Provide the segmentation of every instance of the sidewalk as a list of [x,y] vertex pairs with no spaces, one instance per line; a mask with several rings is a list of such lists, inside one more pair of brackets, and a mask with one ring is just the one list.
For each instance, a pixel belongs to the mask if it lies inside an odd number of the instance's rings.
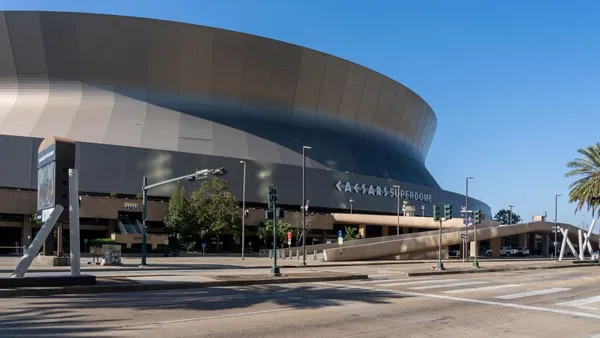
[[[147,267],[140,267],[141,259],[137,257],[122,257],[122,266],[106,266],[87,264],[93,260],[87,257],[81,259],[81,268],[83,273],[118,271],[132,271],[149,270],[156,271],[179,270],[212,270],[235,269],[269,269],[272,265],[272,259],[249,257],[243,260],[239,257],[222,257],[208,256],[206,257],[147,257]],[[302,260],[292,259],[277,259],[277,266],[284,268],[317,268],[386,265],[402,266],[408,269],[429,269],[430,264],[435,264],[437,260],[414,261],[410,260],[400,261],[394,260],[386,261],[327,262],[320,260],[306,259],[306,266],[302,265]],[[548,259],[480,259],[480,265],[488,267],[494,267],[507,264],[513,265],[550,264],[562,264],[559,262]],[[34,261],[27,273],[57,273],[70,271],[70,267],[57,267],[38,264]],[[0,276],[5,276],[12,273],[20,257],[0,257]],[[464,263],[458,260],[447,260],[443,263],[449,268],[459,268],[472,265],[471,261]],[[572,264],[570,260],[562,262]]]

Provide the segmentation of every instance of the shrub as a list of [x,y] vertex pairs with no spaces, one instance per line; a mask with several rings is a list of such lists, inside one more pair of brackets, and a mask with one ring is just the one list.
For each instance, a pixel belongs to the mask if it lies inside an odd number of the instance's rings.
[[115,240],[114,240],[111,238],[97,238],[89,241],[88,244],[89,246],[93,246],[100,247],[105,244],[109,245],[116,244]]

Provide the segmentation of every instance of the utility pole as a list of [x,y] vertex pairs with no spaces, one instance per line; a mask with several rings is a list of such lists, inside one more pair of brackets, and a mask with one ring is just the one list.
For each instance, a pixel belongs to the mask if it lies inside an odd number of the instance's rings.
[[242,228],[241,239],[242,241],[241,246],[242,252],[241,257],[243,261],[245,258],[245,222],[246,210],[245,206],[246,192],[246,161],[240,160],[239,162],[244,165],[243,166],[243,175],[242,208]]
[[513,205],[509,205],[510,210],[508,220],[508,225],[512,225],[512,210],[514,206]]
[[563,196],[560,194],[555,194],[555,217],[554,222],[555,220],[554,233],[554,256],[557,260],[558,259],[557,254],[557,234],[558,230],[557,215],[557,200],[559,196]]
[[306,212],[306,208],[305,185],[305,174],[306,154],[306,150],[312,147],[304,145],[302,149],[302,156],[303,160],[302,167],[302,204],[301,208],[302,214],[302,235],[303,257],[303,265],[306,265],[306,218],[305,220]]
[[397,235],[399,235],[400,223],[400,185],[394,185],[395,190],[396,188],[397,204]]

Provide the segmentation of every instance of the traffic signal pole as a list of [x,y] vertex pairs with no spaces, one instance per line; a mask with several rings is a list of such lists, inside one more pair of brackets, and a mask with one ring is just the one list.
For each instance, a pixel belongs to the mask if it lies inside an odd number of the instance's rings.
[[442,220],[440,217],[439,226],[439,247],[438,258],[437,269],[439,270],[443,270],[445,269],[442,261]]
[[267,198],[268,204],[268,209],[266,213],[267,219],[272,219],[273,225],[273,263],[270,274],[272,276],[281,276],[280,269],[277,265],[277,218],[280,211],[276,206],[277,196],[277,190],[275,184],[268,186],[268,194]]

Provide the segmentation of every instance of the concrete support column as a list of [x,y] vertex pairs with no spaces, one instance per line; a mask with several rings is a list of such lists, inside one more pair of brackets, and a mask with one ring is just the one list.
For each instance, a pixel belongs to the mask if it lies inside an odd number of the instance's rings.
[[388,236],[389,227],[387,226],[381,226],[382,230],[382,237],[384,236]]
[[504,238],[502,237],[497,237],[499,238],[494,238],[490,239],[490,248],[492,252],[492,257],[500,257],[500,251]]
[[536,246],[536,233],[529,233],[528,236],[528,243],[527,248],[530,250],[530,254],[535,254]]
[[470,248],[469,257],[476,257],[474,256],[478,253],[479,247],[479,242],[470,242]]
[[112,234],[112,233],[116,233],[117,225],[117,220],[111,219],[108,222],[107,237],[110,238]]
[[520,234],[518,235],[518,239],[519,247],[526,247],[527,245],[527,233],[523,233],[525,234]]
[[447,247],[442,247],[442,259],[444,260],[448,260],[449,258],[449,247],[445,246]]
[[29,246],[30,242],[33,240],[32,233],[32,224],[31,219],[29,215],[23,215],[24,219],[22,232],[21,241],[21,246]]
[[361,225],[359,225],[358,230],[359,228],[359,233],[362,239],[363,238],[367,238],[366,236],[367,232],[366,234],[366,228],[367,226],[363,224]]
[[541,254],[544,256],[548,256],[549,254],[549,233],[545,232],[540,235],[542,235],[541,246]]
[[321,244],[326,244],[327,242],[327,230],[322,230]]

